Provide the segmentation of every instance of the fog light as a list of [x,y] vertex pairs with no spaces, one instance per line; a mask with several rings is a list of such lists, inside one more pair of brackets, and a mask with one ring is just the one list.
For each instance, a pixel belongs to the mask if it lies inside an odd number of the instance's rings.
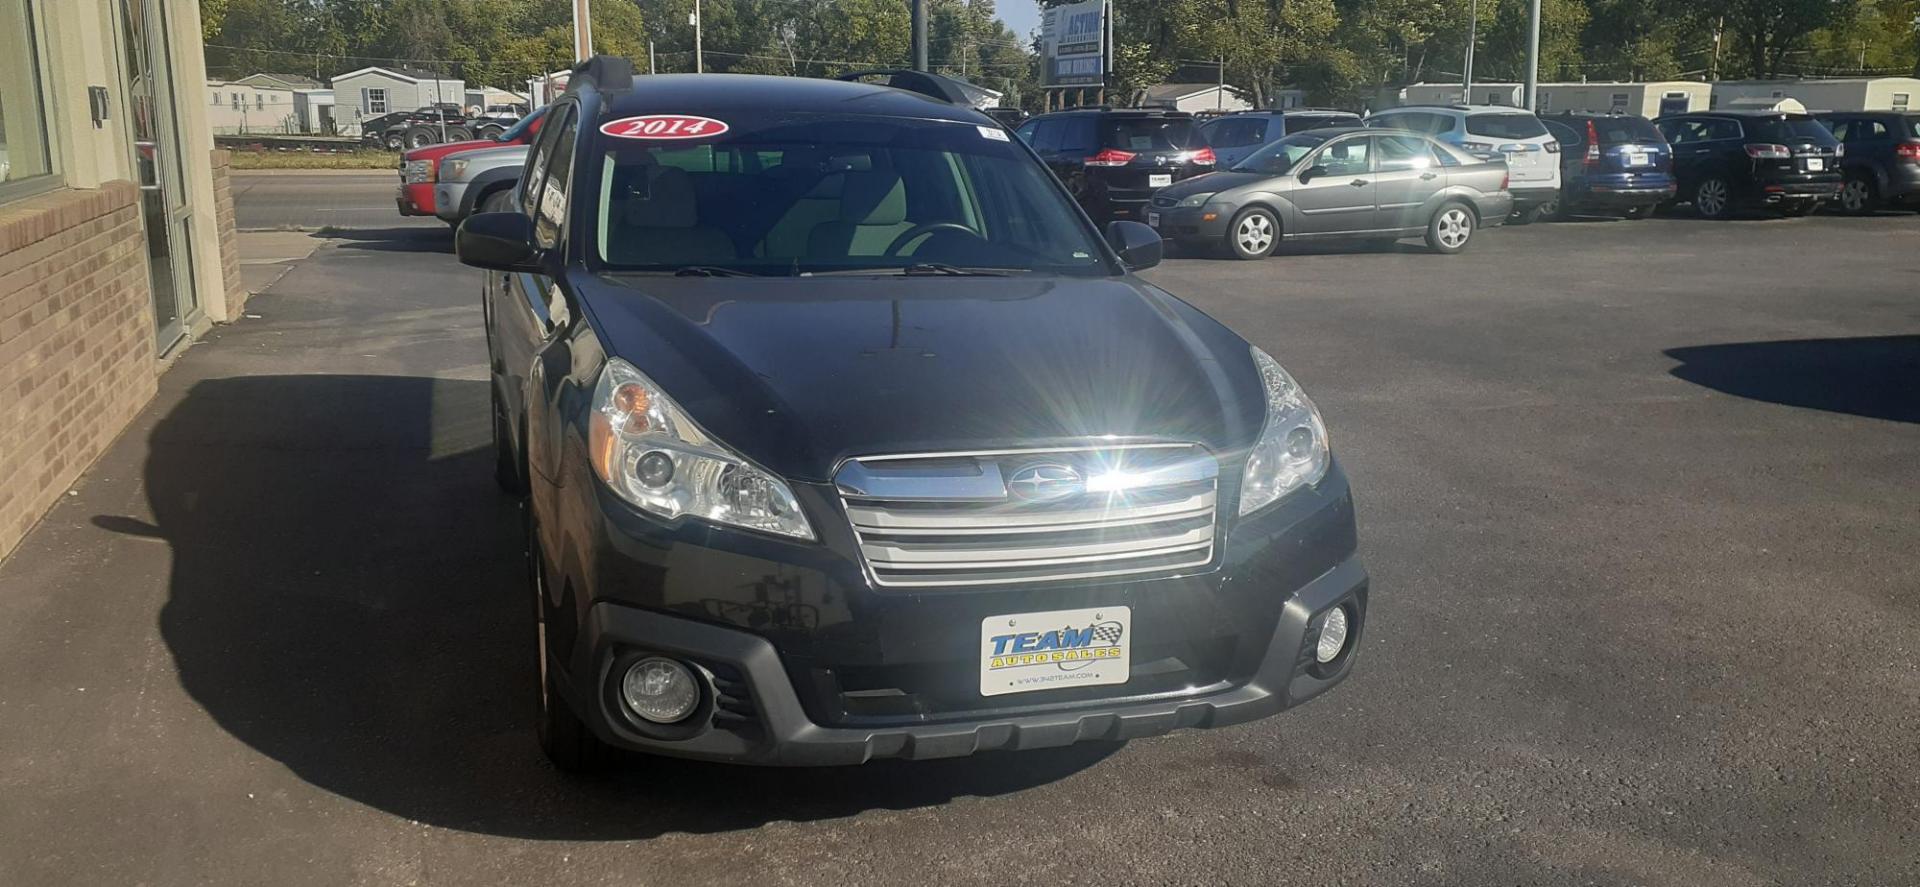
[[669,724],[685,719],[698,705],[700,698],[698,684],[693,674],[684,666],[672,660],[658,657],[649,657],[637,661],[628,668],[622,680],[622,697],[627,708],[636,716],[652,723]]
[[1323,621],[1315,651],[1316,660],[1322,664],[1330,663],[1343,652],[1349,635],[1349,623],[1346,608],[1342,605],[1329,611]]

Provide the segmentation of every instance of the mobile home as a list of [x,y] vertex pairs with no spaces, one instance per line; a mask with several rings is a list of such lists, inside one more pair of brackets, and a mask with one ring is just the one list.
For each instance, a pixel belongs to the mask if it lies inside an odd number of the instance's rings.
[[[1537,88],[1537,111],[1542,114],[1565,112],[1632,114],[1651,118],[1667,114],[1709,109],[1713,87],[1708,83],[1689,81],[1655,81],[1649,82],[1582,83],[1540,83]],[[1520,107],[1524,102],[1524,86],[1519,83],[1475,83],[1469,96],[1460,84],[1414,84],[1402,90],[1404,104],[1449,104],[1466,103]]]
[[1920,110],[1920,104],[1914,100],[1920,95],[1920,79],[1908,77],[1805,80],[1725,81],[1713,84],[1713,107],[1726,107],[1738,99],[1795,99],[1807,108],[1818,111],[1899,111]]

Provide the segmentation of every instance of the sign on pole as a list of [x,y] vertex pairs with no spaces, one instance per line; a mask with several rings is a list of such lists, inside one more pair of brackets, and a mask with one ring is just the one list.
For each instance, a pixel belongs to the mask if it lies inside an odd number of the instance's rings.
[[590,0],[573,0],[574,32],[574,52],[576,61],[584,61],[593,55],[591,34],[590,11]]
[[1105,0],[1084,0],[1045,9],[1042,24],[1043,86],[1103,86],[1106,71],[1105,57],[1103,52],[1106,6]]

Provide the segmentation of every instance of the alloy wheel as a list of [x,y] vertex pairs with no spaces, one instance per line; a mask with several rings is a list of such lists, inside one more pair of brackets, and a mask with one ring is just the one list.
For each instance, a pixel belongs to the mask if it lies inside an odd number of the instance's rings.
[[1449,250],[1458,249],[1466,244],[1472,233],[1472,219],[1464,209],[1454,207],[1443,212],[1438,222],[1437,236],[1441,244]]
[[1256,255],[1264,254],[1272,247],[1274,231],[1271,220],[1262,213],[1250,213],[1242,219],[1236,228],[1235,235],[1236,241],[1244,253]]
[[1728,201],[1728,195],[1726,183],[1719,179],[1709,179],[1699,186],[1695,201],[1697,210],[1704,216],[1718,217],[1725,212]]
[[1847,181],[1840,195],[1840,204],[1845,211],[1851,213],[1864,213],[1868,207],[1870,199],[1870,192],[1866,180],[1855,178]]

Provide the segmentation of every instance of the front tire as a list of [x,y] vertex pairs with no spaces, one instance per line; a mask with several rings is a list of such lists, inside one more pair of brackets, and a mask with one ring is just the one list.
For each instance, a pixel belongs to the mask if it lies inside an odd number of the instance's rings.
[[1429,222],[1425,240],[1431,250],[1444,255],[1459,254],[1469,245],[1478,223],[1471,211],[1464,204],[1450,203],[1440,208]]
[[539,707],[536,734],[541,751],[557,769],[570,774],[592,773],[604,767],[611,756],[611,749],[599,739],[575,712],[559,690],[559,676],[549,669],[545,615],[547,594],[544,559],[541,554],[530,503],[528,503],[528,561],[535,606],[535,634],[538,671]]
[[1870,215],[1879,208],[1879,201],[1875,184],[1871,179],[1859,176],[1852,176],[1847,179],[1839,196],[1839,206],[1846,213],[1856,215]]
[[1730,187],[1725,179],[1716,176],[1703,179],[1696,188],[1693,201],[1696,212],[1704,219],[1715,220],[1727,220],[1731,215],[1732,204]]
[[1261,207],[1249,207],[1236,215],[1228,226],[1227,245],[1232,256],[1242,260],[1252,260],[1264,258],[1272,253],[1280,240],[1280,229],[1277,217],[1270,211]]

